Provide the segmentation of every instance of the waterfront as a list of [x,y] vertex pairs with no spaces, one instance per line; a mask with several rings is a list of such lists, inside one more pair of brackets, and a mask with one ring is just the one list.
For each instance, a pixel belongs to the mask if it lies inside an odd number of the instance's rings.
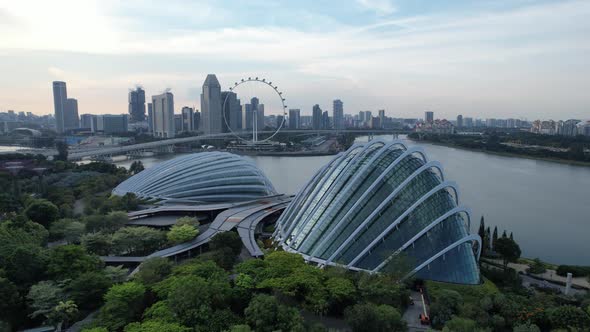
[[[473,210],[472,232],[477,232],[481,214],[485,216],[486,225],[497,225],[500,233],[505,229],[514,233],[515,240],[520,244],[525,257],[538,257],[549,262],[568,264],[590,265],[590,205],[588,201],[590,194],[590,168],[522,158],[507,157],[424,143],[418,143],[403,139],[409,145],[418,145],[423,147],[431,160],[439,160],[443,165],[446,178],[459,184],[461,203],[468,206]],[[321,166],[325,165],[334,156],[291,157],[254,156],[250,157],[265,172],[280,193],[295,194]],[[174,157],[174,154],[141,159],[147,168],[160,161]],[[116,161],[116,164],[128,167],[133,160]],[[384,136],[383,139],[392,140],[391,136]]]

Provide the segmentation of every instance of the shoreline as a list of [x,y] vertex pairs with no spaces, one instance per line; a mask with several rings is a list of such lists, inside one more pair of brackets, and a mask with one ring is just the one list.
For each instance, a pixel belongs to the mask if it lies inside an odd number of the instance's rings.
[[490,151],[483,149],[469,148],[450,143],[435,142],[424,140],[415,140],[409,137],[407,139],[413,142],[418,143],[425,143],[440,146],[450,147],[468,151],[479,152],[494,155],[507,157],[514,158],[518,158],[551,162],[573,166],[586,167],[590,167],[590,162],[579,161],[563,159],[559,159],[546,157],[539,157],[526,155],[507,152]]

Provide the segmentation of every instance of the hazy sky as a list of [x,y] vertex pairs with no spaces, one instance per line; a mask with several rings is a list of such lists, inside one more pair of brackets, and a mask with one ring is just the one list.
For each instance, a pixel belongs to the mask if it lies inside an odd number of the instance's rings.
[[475,1],[411,0],[309,0],[287,1],[269,0],[221,1],[170,0],[164,1],[118,0],[28,1],[0,0],[0,111],[12,110],[47,114],[53,112],[51,83],[54,79],[67,81],[68,95],[78,99],[80,113],[127,113],[127,90],[137,84],[143,85],[149,97],[170,87],[174,93],[177,112],[185,105],[200,107],[199,95],[206,73],[216,73],[224,89],[241,77],[256,76],[269,78],[283,89],[289,107],[300,108],[309,115],[313,104],[318,103],[324,109],[331,110],[333,98],[344,101],[345,114],[384,108],[389,116],[422,117],[425,109],[434,111],[436,117],[454,118],[458,114],[477,117],[557,118],[590,118],[590,1],[479,0]]

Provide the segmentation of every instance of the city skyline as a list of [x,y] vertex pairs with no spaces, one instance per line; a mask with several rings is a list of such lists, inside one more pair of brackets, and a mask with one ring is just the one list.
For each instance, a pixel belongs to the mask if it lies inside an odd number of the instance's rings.
[[[590,58],[587,37],[590,26],[585,19],[590,10],[590,3],[582,1],[486,1],[471,3],[463,1],[428,4],[422,2],[361,0],[345,2],[342,6],[310,3],[277,5],[273,2],[256,2],[247,7],[174,1],[164,8],[145,2],[127,4],[104,2],[58,2],[54,3],[0,2],[0,32],[4,42],[0,49],[2,76],[0,84],[5,94],[0,102],[0,109],[46,114],[53,113],[51,90],[47,88],[50,81],[67,81],[70,92],[80,101],[80,114],[122,114],[128,111],[128,89],[140,83],[148,95],[156,95],[171,87],[178,105],[198,106],[202,81],[207,73],[216,73],[224,91],[237,79],[253,75],[271,77],[283,88],[290,101],[289,108],[300,108],[303,114],[310,114],[314,104],[329,110],[334,99],[341,98],[346,104],[345,113],[385,109],[388,116],[417,118],[426,110],[432,110],[442,118],[454,119],[458,113],[474,117],[563,118],[587,118],[590,99],[580,87],[588,85],[590,77],[586,59]],[[257,22],[244,22],[243,11],[271,13]],[[152,16],[158,20],[159,31],[153,28]],[[248,56],[238,56],[234,49],[239,49]],[[75,17],[66,14],[75,11]]]

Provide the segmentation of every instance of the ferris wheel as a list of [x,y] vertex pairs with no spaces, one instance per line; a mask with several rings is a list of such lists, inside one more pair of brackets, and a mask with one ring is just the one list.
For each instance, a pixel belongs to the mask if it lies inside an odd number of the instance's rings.
[[[231,102],[232,95],[227,93],[223,101],[222,111],[225,127],[237,138],[247,143],[254,144],[268,141],[274,137],[284,126],[287,113],[286,108],[284,95],[274,83],[264,78],[254,77],[248,77],[235,82],[233,86],[229,88],[229,91],[234,93],[237,98],[252,97],[252,99],[246,98],[246,101],[252,100],[251,104],[246,104],[251,108],[245,107],[243,111],[250,113],[244,115],[240,122],[242,128],[238,128],[228,118],[226,110]],[[272,131],[270,135],[263,139],[259,139],[258,135],[264,128],[265,104],[258,104],[258,96],[263,94],[267,110],[271,111],[271,114],[277,117],[276,130]],[[252,134],[251,139],[244,139],[243,134],[249,132],[250,130]],[[254,99],[256,99],[256,105],[254,105]]]

